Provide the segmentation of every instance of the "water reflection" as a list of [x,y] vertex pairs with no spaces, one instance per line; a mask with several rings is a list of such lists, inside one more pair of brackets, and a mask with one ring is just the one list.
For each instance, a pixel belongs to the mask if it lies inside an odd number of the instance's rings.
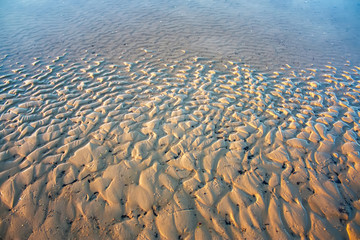
[[162,57],[171,57],[174,52],[184,49],[195,56],[202,55],[219,58],[239,59],[260,67],[268,67],[286,64],[302,66],[309,64],[323,64],[329,61],[342,63],[346,60],[358,62],[360,45],[357,40],[360,39],[360,4],[356,1],[266,1],[166,1],[117,1],[113,0],[101,1],[36,1],[1,1],[0,6],[0,39],[2,43],[0,50],[2,54],[17,54],[22,57],[36,54],[55,55],[51,52],[67,49],[76,54],[84,50],[91,50],[113,59],[121,56],[130,58],[139,48],[150,48]]

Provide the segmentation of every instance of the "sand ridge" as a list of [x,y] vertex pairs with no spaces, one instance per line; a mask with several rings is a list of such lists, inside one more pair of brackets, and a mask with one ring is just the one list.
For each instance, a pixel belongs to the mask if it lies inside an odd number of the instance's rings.
[[185,57],[176,61],[167,61],[155,58],[150,51],[144,50],[137,61],[112,64],[97,55],[86,53],[79,61],[70,61],[65,54],[52,60],[36,58],[31,65],[16,64],[4,66],[1,75],[0,144],[0,237],[7,239],[22,238],[37,239],[91,238],[138,239],[243,239],[346,238],[357,239],[360,235],[359,123],[360,68],[347,63],[340,71],[330,64],[321,69],[297,70],[288,65],[276,72],[261,73],[241,62],[219,61],[198,57]]

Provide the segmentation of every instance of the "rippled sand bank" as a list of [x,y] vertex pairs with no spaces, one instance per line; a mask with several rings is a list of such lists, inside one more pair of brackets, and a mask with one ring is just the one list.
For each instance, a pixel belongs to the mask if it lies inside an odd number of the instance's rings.
[[295,70],[288,65],[274,73],[262,73],[241,62],[222,61],[193,57],[181,57],[175,62],[155,58],[150,51],[144,50],[138,61],[113,64],[98,56],[87,52],[79,61],[69,61],[65,54],[52,60],[35,58],[33,64],[23,65],[17,63],[12,65],[3,58],[0,100],[0,237],[6,239],[62,239],[69,238],[158,239],[237,239],[241,238],[276,239],[312,238],[326,239],[360,238],[360,160],[359,67],[346,64],[339,71],[330,64],[320,69]]

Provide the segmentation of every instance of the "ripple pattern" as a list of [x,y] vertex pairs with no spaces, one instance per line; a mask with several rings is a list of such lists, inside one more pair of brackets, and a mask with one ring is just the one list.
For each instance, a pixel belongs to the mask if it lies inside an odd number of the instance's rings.
[[221,61],[197,57],[184,57],[174,61],[158,59],[146,49],[136,61],[126,61],[116,64],[89,52],[78,61],[69,61],[66,54],[51,59],[36,58],[30,65],[9,64],[3,59],[0,100],[0,236],[7,239],[22,238],[36,239],[49,237],[57,239],[76,238],[154,239],[158,238],[171,239],[244,239],[282,239],[305,238],[323,239],[358,238],[360,226],[360,187],[359,102],[360,84],[359,67],[346,64],[341,71],[329,64],[321,69],[294,70],[290,65],[271,73],[262,73],[241,62]]

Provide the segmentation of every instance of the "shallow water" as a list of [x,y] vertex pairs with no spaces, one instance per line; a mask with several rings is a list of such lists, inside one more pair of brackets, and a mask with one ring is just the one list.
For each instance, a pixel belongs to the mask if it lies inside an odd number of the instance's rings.
[[89,239],[176,239],[297,239],[304,238],[335,239],[360,238],[360,108],[359,1],[123,1],[30,1],[0,1],[0,239],[64,239],[68,238]]
[[260,68],[273,68],[288,64],[295,67],[303,67],[312,64],[322,66],[329,61],[342,65],[347,59],[355,64],[359,62],[360,38],[360,5],[358,1],[335,0],[327,1],[248,1],[120,1],[111,0],[95,1],[38,1],[29,1],[2,1],[0,7],[0,26],[1,54],[8,54],[18,59],[26,59],[35,56],[56,56],[65,51],[79,57],[83,50],[93,51],[112,60],[121,57],[129,60],[137,56],[139,48],[146,48],[163,58],[176,58],[183,49],[191,56],[205,56],[218,59],[223,58],[227,60],[240,60]]

